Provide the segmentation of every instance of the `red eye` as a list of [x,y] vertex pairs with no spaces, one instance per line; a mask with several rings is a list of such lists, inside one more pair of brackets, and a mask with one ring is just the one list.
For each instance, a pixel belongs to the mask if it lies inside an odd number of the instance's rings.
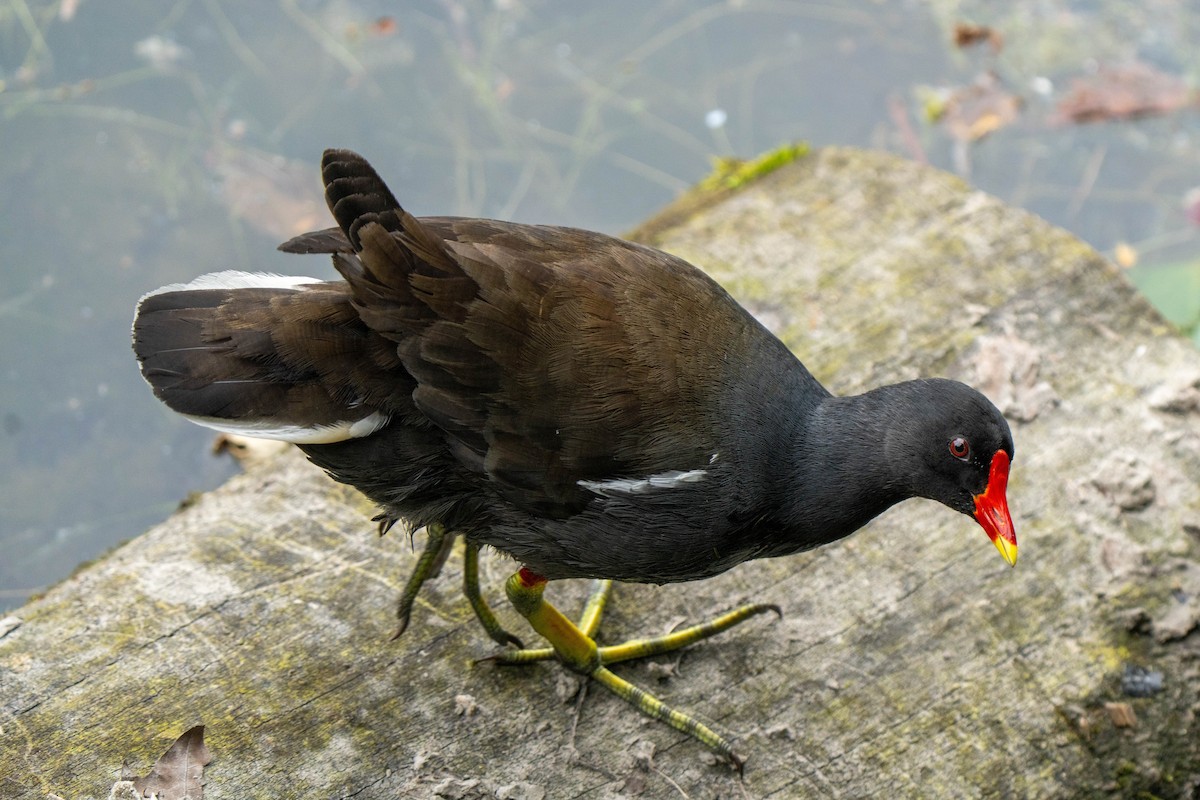
[[955,436],[949,443],[949,449],[951,454],[956,458],[965,461],[968,459],[970,451],[969,443],[966,439],[960,436]]

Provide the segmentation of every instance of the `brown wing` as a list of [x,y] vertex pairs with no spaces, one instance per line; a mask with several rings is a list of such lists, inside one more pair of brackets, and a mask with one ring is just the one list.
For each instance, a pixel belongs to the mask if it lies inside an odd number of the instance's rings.
[[[335,264],[350,285],[361,319],[374,331],[396,342],[399,358],[418,383],[413,398],[418,408],[457,442],[456,453],[468,467],[487,474],[508,499],[536,513],[564,515],[581,508],[590,497],[577,481],[632,477],[704,466],[715,451],[718,430],[685,430],[682,419],[703,420],[714,427],[724,423],[707,390],[725,380],[730,368],[724,361],[728,336],[752,335],[757,325],[716,283],[677,258],[606,236],[579,230],[457,218],[414,218],[401,208],[367,162],[349,151],[327,151],[323,163],[329,205],[354,253],[335,253]],[[320,247],[340,249],[335,237],[318,232]]]

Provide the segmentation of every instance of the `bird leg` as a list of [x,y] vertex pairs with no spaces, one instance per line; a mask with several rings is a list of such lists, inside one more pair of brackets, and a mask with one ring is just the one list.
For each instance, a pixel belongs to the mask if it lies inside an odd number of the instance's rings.
[[493,641],[502,646],[511,644],[520,650],[524,648],[522,641],[502,627],[481,594],[478,577],[478,563],[479,545],[466,541],[464,545],[463,591],[481,625]]
[[612,580],[594,580],[593,587],[580,618],[579,627],[589,637],[594,636],[611,593]]
[[653,656],[683,648],[724,631],[758,614],[770,611],[782,617],[781,608],[772,604],[746,604],[707,622],[696,624],[668,634],[656,637],[632,639],[616,645],[600,647],[601,660],[605,664],[617,663],[628,660]]
[[[593,588],[586,603],[577,626],[584,635],[590,638],[594,636],[599,624],[610,593],[611,593],[612,580],[595,580],[593,584]],[[503,666],[512,666],[555,658],[556,654],[554,647],[532,648],[522,648],[515,650],[508,650],[483,660],[494,661]],[[605,648],[599,647],[602,663]]]
[[[427,543],[401,594],[397,610],[399,626],[392,639],[397,639],[404,633],[409,623],[413,605],[423,584],[439,574],[453,547],[455,535],[438,522],[426,527]],[[510,644],[522,649],[523,644],[519,638],[508,632],[501,626],[480,592],[478,574],[478,560],[479,546],[468,541],[465,545],[463,575],[463,592],[481,625],[491,639],[502,646]]]
[[729,760],[740,772],[745,760],[735,753],[729,741],[697,720],[666,705],[651,695],[608,670],[605,664],[664,652],[682,647],[724,630],[754,615],[768,610],[779,611],[775,606],[760,604],[744,606],[709,623],[694,626],[662,637],[635,640],[611,647],[599,648],[591,635],[597,625],[611,585],[609,581],[599,581],[587,606],[580,626],[576,626],[543,597],[547,579],[523,567],[506,582],[506,592],[515,609],[552,645],[552,649],[507,651],[494,659],[501,664],[518,664],[543,659],[553,652],[570,670],[593,678],[646,715],[664,722],[695,739],[719,755]]
[[425,548],[404,587],[397,607],[398,629],[392,638],[393,642],[404,633],[408,626],[413,605],[423,584],[428,580],[438,575],[452,548],[455,536],[447,531],[441,524],[431,524],[426,527],[427,540]]

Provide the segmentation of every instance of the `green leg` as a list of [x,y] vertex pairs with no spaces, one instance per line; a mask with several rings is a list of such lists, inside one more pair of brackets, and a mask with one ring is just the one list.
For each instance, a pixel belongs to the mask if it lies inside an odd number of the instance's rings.
[[[663,721],[700,742],[714,752],[728,759],[740,772],[745,760],[735,753],[729,741],[698,721],[669,707],[651,695],[612,673],[603,666],[601,652],[592,638],[542,598],[547,580],[524,567],[507,581],[506,592],[514,606],[538,633],[548,640],[561,661],[572,670],[591,677],[650,717]],[[588,603],[589,613],[585,613],[585,622],[598,617],[604,603],[603,599]],[[525,661],[500,658],[501,663],[525,663]],[[746,614],[734,622],[726,623],[726,628],[751,614]],[[606,595],[608,587],[599,587]],[[518,651],[510,655],[534,651]]]
[[714,731],[690,716],[666,705],[653,696],[601,666],[589,675],[644,714],[665,723],[696,740],[718,755],[728,760],[740,774],[743,770],[746,759],[734,751],[730,742]]
[[524,648],[522,641],[514,635],[508,632],[501,626],[480,592],[478,576],[478,562],[479,546],[467,540],[465,544],[463,578],[463,590],[478,620],[491,639],[502,647],[511,644],[520,649]]
[[658,637],[629,640],[620,644],[600,648],[601,663],[608,664],[657,655],[682,648],[722,632],[753,616],[770,611],[782,617],[782,613],[779,607],[771,604],[749,604],[736,609],[708,622],[699,624]]
[[[401,594],[397,610],[399,626],[392,638],[397,639],[404,633],[409,624],[412,608],[423,584],[437,576],[453,548],[456,535],[440,524],[432,524],[426,527],[427,540],[426,545]],[[504,630],[483,598],[479,589],[478,568],[479,546],[466,541],[464,555],[463,591],[477,618],[492,640],[503,646],[511,644],[519,648],[524,647],[520,639]],[[394,520],[388,519],[381,523],[381,533],[386,531]]]
[[580,618],[579,627],[587,636],[592,637],[598,628],[603,612],[611,592],[612,580],[596,580],[593,584],[593,589],[585,606]]
[[[593,589],[584,607],[578,627],[585,636],[594,637],[611,592],[612,580],[595,580],[593,584]],[[556,654],[553,647],[508,650],[486,660],[492,660],[504,666],[520,665],[554,658]],[[601,655],[606,648],[600,648]]]
[[452,548],[455,536],[438,523],[426,527],[427,540],[426,546],[419,559],[402,592],[397,609],[398,629],[391,639],[398,639],[405,631],[409,623],[413,604],[423,584],[428,580],[437,576]]
[[[640,658],[649,657],[680,649],[720,633],[756,615],[770,611],[782,616],[781,608],[771,604],[747,604],[708,622],[699,624],[658,637],[633,639],[619,644],[598,647],[601,663],[605,665]],[[596,580],[577,627],[588,637],[594,637],[611,591],[612,580]],[[508,650],[488,659],[505,666],[526,664],[556,657],[554,647]]]

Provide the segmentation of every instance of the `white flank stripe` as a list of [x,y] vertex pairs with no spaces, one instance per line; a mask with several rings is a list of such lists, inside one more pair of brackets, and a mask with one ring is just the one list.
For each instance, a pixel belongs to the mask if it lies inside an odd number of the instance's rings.
[[628,479],[624,478],[599,481],[577,481],[580,486],[601,495],[623,494],[632,495],[646,494],[658,490],[679,488],[702,481],[706,478],[707,470],[700,469],[685,471],[676,470],[652,475],[639,479]]
[[139,300],[139,304],[149,297],[170,292],[219,289],[266,288],[296,289],[303,285],[321,283],[320,279],[301,276],[286,276],[270,273],[250,273],[233,270],[229,270],[202,275],[187,283],[177,283],[167,285],[143,295]]
[[282,440],[295,444],[328,444],[368,436],[383,427],[390,420],[389,416],[380,412],[376,412],[364,418],[354,421],[346,420],[318,426],[299,426],[283,424],[273,420],[244,421],[184,415],[189,420],[197,424],[223,432],[255,438]]

